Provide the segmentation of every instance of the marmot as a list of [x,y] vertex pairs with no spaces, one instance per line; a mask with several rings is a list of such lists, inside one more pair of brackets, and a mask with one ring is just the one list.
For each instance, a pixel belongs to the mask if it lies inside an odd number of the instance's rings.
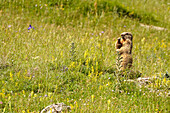
[[116,48],[117,53],[118,52],[120,59],[119,58],[120,66],[122,67],[118,67],[121,69],[119,70],[124,70],[128,67],[129,69],[132,65],[132,61],[133,62],[131,51],[132,53],[132,34],[131,36],[127,36],[127,33],[125,36],[124,34],[120,36],[122,36],[122,38],[118,38],[117,42],[116,40],[116,46],[115,44]]

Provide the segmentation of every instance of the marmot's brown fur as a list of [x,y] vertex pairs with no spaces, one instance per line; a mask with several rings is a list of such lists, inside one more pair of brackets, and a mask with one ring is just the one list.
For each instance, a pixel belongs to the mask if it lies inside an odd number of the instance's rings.
[[133,38],[133,35],[129,32],[123,32],[122,34],[121,32],[121,37],[127,39],[129,39],[131,42],[131,49],[130,47],[131,51],[130,49],[130,55],[132,53],[133,41],[132,42]]
[[124,69],[129,68],[133,65],[132,64],[133,61],[131,51],[132,53],[132,34],[130,38],[130,36],[123,35],[123,37],[121,34],[122,38],[118,38],[117,42],[116,40],[116,44],[115,47],[116,45],[116,50],[120,56],[120,60],[119,58],[120,62],[119,60],[121,66],[120,69],[121,70],[126,70]]

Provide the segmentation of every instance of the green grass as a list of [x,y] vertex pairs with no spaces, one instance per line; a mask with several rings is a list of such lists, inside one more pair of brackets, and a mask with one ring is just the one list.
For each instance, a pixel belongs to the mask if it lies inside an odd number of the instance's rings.
[[[31,0],[27,1],[21,0],[2,0],[0,8],[0,75],[0,112],[12,112],[16,113],[27,112],[39,112],[48,105],[55,103],[62,102],[72,107],[72,112],[93,112],[97,113],[116,112],[166,112],[170,111],[169,104],[169,98],[167,94],[169,91],[169,79],[164,76],[169,73],[170,60],[169,53],[170,47],[169,33],[169,8],[168,1],[164,0],[155,0],[149,1],[145,0],[139,1],[137,0],[129,2],[121,0],[119,2],[107,0],[98,0],[95,6],[95,1],[79,0],[58,0],[58,3],[51,0],[45,0],[40,2],[39,0]],[[140,88],[136,83],[124,81],[126,77],[116,77],[119,73],[116,68],[116,59],[117,55],[115,51],[115,42],[121,33],[129,30],[134,36],[133,45],[133,69],[142,73],[141,77],[148,77],[159,76],[153,82]],[[164,31],[159,31],[152,29],[147,29],[140,26],[140,23],[164,27],[168,30]],[[36,29],[27,30],[30,24]],[[152,90],[147,89],[152,88]]]

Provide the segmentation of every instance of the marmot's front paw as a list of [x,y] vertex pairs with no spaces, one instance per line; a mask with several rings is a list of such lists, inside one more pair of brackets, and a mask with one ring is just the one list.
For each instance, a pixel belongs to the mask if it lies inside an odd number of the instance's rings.
[[116,52],[119,52],[120,49],[116,49]]

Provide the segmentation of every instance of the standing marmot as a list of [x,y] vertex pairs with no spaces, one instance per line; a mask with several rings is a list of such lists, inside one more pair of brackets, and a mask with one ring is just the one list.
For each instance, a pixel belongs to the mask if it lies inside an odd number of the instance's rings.
[[132,41],[133,37],[131,33],[126,32],[121,34],[122,38],[118,38],[117,42],[116,40],[116,46],[115,44],[116,50],[118,53],[120,58],[119,61],[121,67],[120,68],[119,66],[120,70],[124,70],[128,67],[129,69],[132,65],[132,61],[133,62],[131,51],[132,53]]

